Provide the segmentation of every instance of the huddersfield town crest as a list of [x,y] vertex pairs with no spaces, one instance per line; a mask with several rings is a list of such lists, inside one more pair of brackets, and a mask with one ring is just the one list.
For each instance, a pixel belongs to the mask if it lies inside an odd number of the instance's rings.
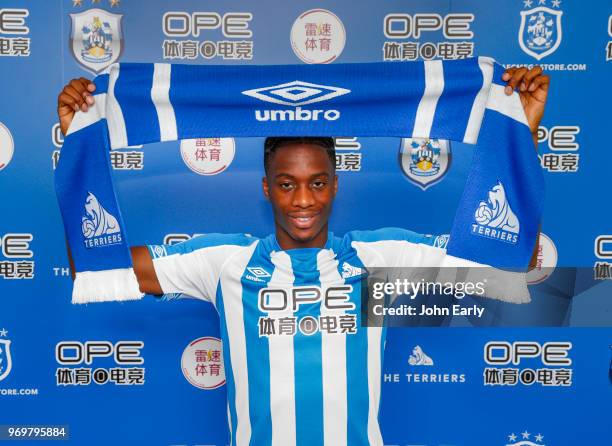
[[94,8],[77,14],[70,14],[72,23],[70,46],[75,59],[86,69],[96,75],[119,59],[123,46],[123,40],[121,26],[122,15],[110,13],[101,9]]
[[9,374],[11,370],[12,366],[12,362],[10,350],[11,341],[6,339],[0,339],[0,381],[6,378]]
[[561,16],[564,12],[543,6],[541,6],[525,11],[521,11],[521,22],[518,39],[520,46],[525,53],[539,60],[554,52],[560,45],[562,38]]
[[440,181],[448,171],[451,160],[450,142],[446,140],[415,138],[402,138],[400,148],[399,160],[402,170],[409,180],[424,190]]

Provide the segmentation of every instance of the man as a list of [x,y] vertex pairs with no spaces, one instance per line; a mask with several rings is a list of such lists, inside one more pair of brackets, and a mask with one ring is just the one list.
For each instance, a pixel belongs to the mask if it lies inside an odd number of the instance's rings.
[[[384,329],[377,327],[361,327],[361,280],[365,267],[419,267],[438,264],[444,253],[436,238],[394,228],[371,231],[353,231],[340,238],[329,232],[328,221],[338,186],[333,139],[329,138],[266,138],[264,157],[263,193],[272,203],[276,233],[262,239],[240,234],[208,234],[180,244],[131,248],[134,268],[141,291],[150,294],[179,293],[212,302],[219,314],[224,349],[232,445],[383,445],[378,421]],[[503,76],[508,94],[517,87],[535,141],[547,96],[549,78],[537,67],[506,70]],[[74,79],[64,89],[57,100],[61,129],[65,133],[76,110],[86,111],[93,103],[94,86],[86,79]]]

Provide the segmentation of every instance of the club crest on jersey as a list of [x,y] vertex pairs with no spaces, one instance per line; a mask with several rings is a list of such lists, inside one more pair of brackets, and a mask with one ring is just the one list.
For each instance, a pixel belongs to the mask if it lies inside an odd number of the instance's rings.
[[316,121],[320,119],[331,121],[337,120],[340,116],[340,111],[334,110],[301,109],[301,106],[332,99],[350,93],[350,90],[342,88],[315,84],[296,80],[291,82],[260,88],[242,91],[242,94],[263,101],[293,107],[293,109],[255,110],[255,118],[259,121]]
[[508,202],[506,192],[502,183],[499,180],[496,185],[492,187],[488,193],[488,197],[487,201],[480,201],[474,215],[475,221],[472,225],[471,233],[477,235],[498,240],[513,244],[517,243],[520,229],[520,223],[518,218],[512,210]]
[[96,75],[119,59],[123,46],[123,40],[121,26],[122,14],[114,14],[98,8],[94,8],[77,14],[71,14],[71,27],[70,48],[77,62]]
[[399,161],[402,170],[409,180],[424,190],[442,180],[449,169],[451,158],[450,142],[446,140],[414,138],[402,138],[400,145]]
[[[545,6],[540,6],[525,11],[521,11],[521,21],[518,38],[521,49],[529,55],[539,60],[554,52],[560,45],[562,38],[561,16],[563,12],[559,10],[555,10]],[[553,6],[558,6],[559,2],[553,1]],[[526,2],[529,6],[532,2]]]
[[0,339],[0,381],[4,380],[9,374],[12,368],[12,361],[10,349],[11,341],[7,339]]
[[342,271],[341,276],[344,280],[345,279],[353,277],[357,277],[362,276],[365,272],[363,268],[353,266],[346,262],[345,261],[342,265]]
[[95,195],[89,192],[85,204],[85,214],[82,218],[81,222],[83,235],[85,239],[84,241],[86,248],[90,248],[106,246],[121,243],[122,239],[121,229],[115,216],[108,212],[99,202]]

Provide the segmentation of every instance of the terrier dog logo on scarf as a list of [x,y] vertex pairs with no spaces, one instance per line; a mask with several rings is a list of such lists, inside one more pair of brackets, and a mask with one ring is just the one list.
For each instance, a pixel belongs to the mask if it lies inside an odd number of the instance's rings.
[[89,192],[85,203],[86,215],[82,217],[82,231],[85,238],[85,244],[87,248],[102,246],[119,243],[121,242],[121,237],[119,224],[116,218],[105,209],[99,202],[95,195]]
[[513,244],[517,242],[520,228],[520,222],[508,203],[505,190],[502,183],[499,181],[488,193],[488,202],[481,201],[474,215],[477,224],[472,224],[472,233],[478,235],[503,241]]

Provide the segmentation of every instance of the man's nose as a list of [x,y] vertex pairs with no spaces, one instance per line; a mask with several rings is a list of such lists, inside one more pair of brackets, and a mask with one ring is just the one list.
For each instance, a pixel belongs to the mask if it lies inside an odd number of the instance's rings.
[[293,205],[302,208],[306,208],[312,206],[315,202],[313,194],[311,190],[307,187],[302,186],[297,188],[293,198]]

